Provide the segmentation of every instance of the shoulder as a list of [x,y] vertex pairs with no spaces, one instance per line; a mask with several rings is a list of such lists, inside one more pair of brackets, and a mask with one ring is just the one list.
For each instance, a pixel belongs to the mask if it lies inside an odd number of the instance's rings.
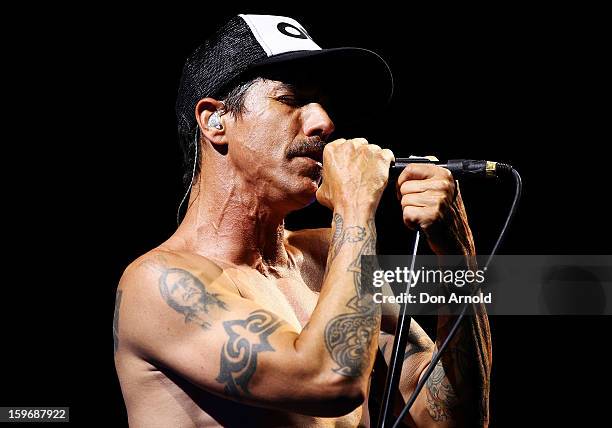
[[288,243],[305,253],[310,254],[313,258],[318,259],[326,260],[329,248],[329,245],[331,237],[331,228],[318,228],[316,229],[306,229],[295,231],[285,231],[285,238]]
[[158,247],[139,257],[128,265],[121,276],[118,289],[130,289],[136,291],[145,291],[149,289],[151,284],[158,284],[169,277],[179,275],[196,277],[205,282],[211,284],[218,281],[224,272],[221,266],[212,260],[202,256],[167,250]]
[[237,291],[233,283],[218,264],[207,258],[157,248],[134,260],[125,270],[119,282],[115,312],[118,347],[128,347],[140,354],[150,354],[150,347],[157,342],[161,331],[165,331],[178,319],[184,323],[191,321],[203,328],[209,324],[205,316],[208,312],[216,309],[227,310],[225,300],[219,296],[238,295]]

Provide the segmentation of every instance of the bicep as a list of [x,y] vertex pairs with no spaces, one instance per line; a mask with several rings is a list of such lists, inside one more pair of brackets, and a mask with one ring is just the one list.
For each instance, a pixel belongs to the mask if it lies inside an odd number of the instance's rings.
[[202,389],[239,401],[261,406],[309,411],[306,403],[324,399],[323,379],[315,373],[316,365],[306,360],[295,348],[298,332],[275,313],[233,292],[222,274],[214,278],[208,283],[202,275],[175,268],[165,269],[157,273],[158,279],[147,288],[145,295],[133,296],[134,301],[130,302],[130,293],[123,292],[123,304],[133,308],[126,316],[126,323],[130,325],[131,343],[154,365],[168,369]]
[[245,401],[260,402],[265,399],[273,402],[277,398],[293,392],[289,379],[297,381],[300,374],[297,369],[302,365],[294,366],[298,357],[293,345],[299,334],[276,314],[249,301],[235,296],[221,295],[228,309],[225,313],[210,314],[209,324],[205,329],[192,323],[175,320],[167,322],[167,329],[160,338],[162,345],[154,351],[159,363],[171,369],[198,386],[209,391]]

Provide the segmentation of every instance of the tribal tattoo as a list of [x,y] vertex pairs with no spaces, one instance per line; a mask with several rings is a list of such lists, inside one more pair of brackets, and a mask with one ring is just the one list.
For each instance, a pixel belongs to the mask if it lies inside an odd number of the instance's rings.
[[116,353],[118,348],[119,343],[119,339],[118,335],[119,331],[119,313],[122,295],[122,290],[116,290],[116,296],[114,313],[113,320],[113,331],[114,349],[114,353]]
[[275,350],[268,341],[268,337],[283,323],[277,316],[265,310],[255,310],[244,320],[231,320],[222,322],[228,338],[221,351],[220,362],[220,372],[215,381],[225,385],[224,392],[228,395],[237,397],[242,394],[250,395],[248,384],[257,369],[257,357],[260,352],[274,352]]
[[442,361],[438,361],[434,369],[426,383],[426,395],[427,409],[429,414],[434,421],[445,421],[451,419],[453,409],[458,405],[458,398],[454,390],[445,373]]
[[[469,398],[470,390],[463,387],[475,369],[474,360],[466,349],[461,348],[460,344],[456,343],[452,343],[446,350],[442,357],[438,362],[431,375],[425,385],[427,409],[431,417],[435,421],[445,421],[451,419],[457,411],[458,407]],[[461,399],[456,393],[457,387],[461,387],[463,393]]]
[[179,313],[183,314],[185,318],[185,322],[193,322],[199,325],[204,330],[208,329],[211,325],[209,321],[209,309],[215,307],[228,311],[227,305],[219,299],[218,294],[209,293],[206,289],[205,285],[195,276],[183,269],[177,268],[164,269],[159,281],[160,293],[169,306]]
[[367,228],[362,226],[353,226],[344,228],[343,218],[338,214],[334,214],[334,222],[336,228],[332,240],[328,262],[328,268],[343,246],[348,243],[362,243],[357,257],[349,264],[347,271],[353,273],[355,289],[355,295],[348,301],[346,305],[350,312],[338,315],[329,321],[325,330],[325,341],[327,349],[331,357],[338,367],[334,369],[335,372],[348,377],[355,377],[360,376],[369,364],[370,357],[369,352],[372,341],[379,329],[380,319],[380,309],[374,302],[372,298],[373,290],[362,287],[361,280],[362,267],[361,262],[361,256],[375,254],[376,238],[374,219],[368,221]]

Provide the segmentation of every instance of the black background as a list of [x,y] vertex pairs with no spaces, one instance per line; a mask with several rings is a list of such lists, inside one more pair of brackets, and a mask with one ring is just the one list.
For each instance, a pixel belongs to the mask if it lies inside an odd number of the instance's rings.
[[[357,46],[373,49],[388,61],[395,75],[396,95],[388,109],[368,102],[368,82],[355,82],[355,90],[364,95],[361,122],[369,125],[340,131],[342,137],[366,136],[371,142],[392,148],[397,156],[434,153],[442,159],[461,157],[490,159],[511,162],[524,176],[524,197],[501,254],[610,254],[606,144],[610,142],[604,107],[609,99],[603,91],[605,55],[600,11],[543,6],[456,9],[411,7],[401,10],[379,2],[331,10],[316,4],[251,7],[214,5],[161,7],[135,10],[100,5],[85,9],[51,7],[6,16],[20,23],[6,38],[6,90],[17,96],[6,122],[6,171],[14,167],[5,187],[10,221],[6,222],[8,277],[4,285],[1,405],[70,405],[73,422],[88,426],[94,420],[114,427],[127,423],[113,364],[110,335],[116,283],[127,263],[166,239],[174,231],[176,208],[183,191],[173,108],[182,64],[188,53],[220,24],[236,13],[280,14],[295,17],[322,47]],[[493,367],[491,394],[491,426],[596,426],[605,424],[609,386],[608,317],[492,317]],[[462,190],[480,253],[488,253],[497,235],[511,198],[512,186],[504,183],[464,184]],[[380,241],[386,252],[409,253],[410,235],[400,227],[398,207],[387,197],[378,213]],[[315,204],[287,220],[289,228],[328,226],[330,213]]]

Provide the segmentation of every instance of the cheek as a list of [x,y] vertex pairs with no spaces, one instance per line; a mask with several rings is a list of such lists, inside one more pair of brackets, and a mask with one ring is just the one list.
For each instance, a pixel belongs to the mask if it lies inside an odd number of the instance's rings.
[[261,121],[254,120],[254,125],[245,130],[238,136],[236,145],[239,149],[240,153],[236,153],[242,159],[259,164],[263,164],[272,165],[284,161],[286,149],[293,139],[292,129],[286,121],[280,120],[277,116],[276,120],[269,118],[261,118]]

